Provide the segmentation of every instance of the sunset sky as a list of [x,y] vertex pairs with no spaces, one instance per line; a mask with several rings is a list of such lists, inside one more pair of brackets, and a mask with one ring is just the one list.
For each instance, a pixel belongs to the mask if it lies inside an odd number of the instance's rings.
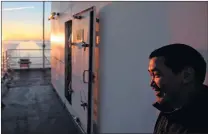
[[[7,1],[9,2],[2,2],[2,32],[3,40],[42,40],[43,30],[43,2],[11,2]],[[50,15],[51,9],[51,3],[49,2],[45,2],[45,39],[48,40],[50,39],[50,21],[48,21],[48,16]]]

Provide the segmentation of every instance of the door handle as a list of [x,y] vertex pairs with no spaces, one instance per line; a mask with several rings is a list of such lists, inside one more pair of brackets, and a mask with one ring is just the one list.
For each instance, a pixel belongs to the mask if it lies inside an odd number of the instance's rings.
[[84,52],[86,49],[86,47],[89,47],[89,44],[88,44],[83,41],[82,40],[83,45],[82,43],[82,47],[84,47]]
[[83,83],[88,83],[85,79],[85,72],[89,72],[89,70],[84,70],[83,73]]
[[[83,83],[88,83],[85,79],[85,72],[89,71],[88,72],[90,71],[88,70],[84,70],[83,73]],[[92,74],[92,82],[95,82],[95,74]],[[88,73],[88,75],[89,75],[89,74]]]

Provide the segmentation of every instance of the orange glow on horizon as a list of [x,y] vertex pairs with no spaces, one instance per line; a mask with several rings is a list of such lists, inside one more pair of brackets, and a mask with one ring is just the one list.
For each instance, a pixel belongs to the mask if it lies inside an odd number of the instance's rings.
[[[43,28],[41,24],[39,25],[27,24],[15,22],[13,23],[8,23],[3,25],[2,30],[2,34],[4,38],[4,40],[42,40],[43,38]],[[45,40],[49,40],[50,39],[50,35],[49,26],[46,26],[45,29]]]

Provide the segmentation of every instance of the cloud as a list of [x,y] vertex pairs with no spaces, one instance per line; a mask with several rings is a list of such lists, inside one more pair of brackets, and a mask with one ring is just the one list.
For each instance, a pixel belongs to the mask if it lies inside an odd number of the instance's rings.
[[30,7],[23,7],[11,8],[4,8],[3,11],[12,11],[17,10],[30,9],[35,7],[32,6]]

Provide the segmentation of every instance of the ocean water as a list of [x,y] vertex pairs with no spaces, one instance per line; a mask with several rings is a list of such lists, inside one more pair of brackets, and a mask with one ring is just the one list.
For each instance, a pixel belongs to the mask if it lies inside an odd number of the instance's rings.
[[[43,65],[43,58],[42,60],[43,55],[42,46],[43,42],[41,41],[36,41],[32,40],[28,41],[18,40],[20,41],[3,41],[2,44],[2,49],[1,54],[2,56],[5,55],[6,50],[7,52],[7,56],[8,54],[10,58],[9,61],[9,65],[11,68],[18,69],[20,68],[20,66],[18,62],[21,59],[26,58],[30,59],[31,63],[30,68],[41,68]],[[45,63],[45,67],[50,67],[50,41],[45,41],[45,46],[46,44],[45,51],[45,57],[46,55]],[[29,50],[23,50],[25,49],[31,49]],[[19,50],[20,49],[22,50]]]
[[[41,41],[32,41],[34,40],[26,41],[20,40],[18,41],[2,41],[2,51],[5,51],[9,49],[16,49],[16,48],[20,43],[25,42],[35,42],[40,48],[41,50],[42,48],[42,46],[43,42]],[[45,49],[50,49],[50,41],[45,41],[45,45],[46,45]],[[26,45],[25,47],[27,47]]]

